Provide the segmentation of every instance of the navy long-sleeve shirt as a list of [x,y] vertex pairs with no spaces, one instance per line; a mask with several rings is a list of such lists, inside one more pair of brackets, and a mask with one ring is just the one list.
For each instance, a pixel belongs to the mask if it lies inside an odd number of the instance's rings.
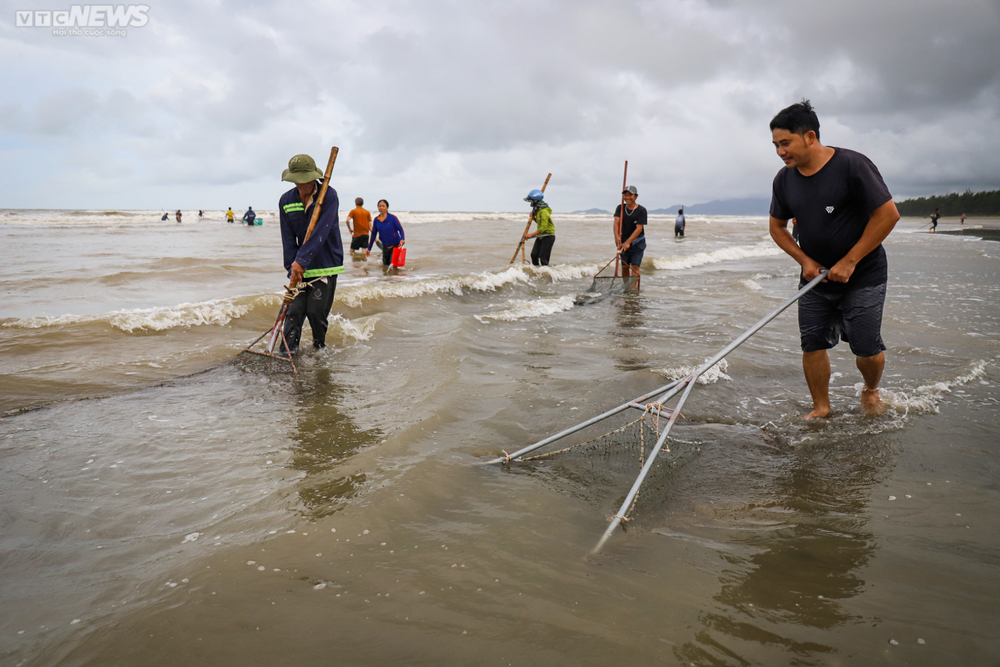
[[303,267],[305,279],[339,274],[343,272],[343,249],[339,226],[339,199],[335,188],[328,188],[318,221],[309,240],[303,243],[321,186],[317,181],[317,188],[310,207],[305,208],[296,186],[283,194],[279,201],[281,235],[282,239],[284,266],[290,276],[292,263],[296,262]]

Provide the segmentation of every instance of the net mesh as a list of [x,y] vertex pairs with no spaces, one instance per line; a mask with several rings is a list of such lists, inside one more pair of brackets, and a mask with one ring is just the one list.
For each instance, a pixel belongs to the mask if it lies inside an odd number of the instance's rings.
[[599,292],[603,294],[619,293],[623,293],[627,291],[634,291],[638,289],[638,278],[634,276],[596,276],[591,287],[588,291],[593,292]]
[[[591,426],[571,436],[577,441],[572,444],[561,446],[566,440],[552,444],[553,449],[537,451],[517,459],[522,462],[538,462],[546,465],[533,468],[535,473],[546,478],[554,485],[577,497],[582,497],[606,508],[612,503],[616,509],[623,502],[628,491],[648,459],[671,415],[670,410],[656,403],[646,406],[641,415],[634,410],[615,417]],[[664,494],[670,472],[692,452],[694,448],[671,438],[665,442],[634,501],[624,514],[624,518],[630,518],[640,500]]]

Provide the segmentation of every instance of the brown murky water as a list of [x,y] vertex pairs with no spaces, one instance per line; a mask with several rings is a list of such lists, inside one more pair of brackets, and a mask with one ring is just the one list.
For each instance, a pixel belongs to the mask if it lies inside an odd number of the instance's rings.
[[[1000,657],[996,605],[1000,589],[998,386],[998,244],[983,237],[916,234],[917,220],[903,220],[889,240],[890,284],[884,328],[889,360],[883,387],[890,412],[873,422],[857,415],[857,373],[846,345],[832,353],[834,417],[808,425],[793,308],[740,348],[692,394],[661,466],[643,490],[628,528],[596,555],[588,555],[635,478],[626,454],[611,462],[590,452],[501,468],[483,463],[675,379],[701,363],[795,290],[795,266],[767,241],[765,219],[691,218],[686,239],[674,241],[667,220],[651,225],[641,293],[572,306],[606,256],[607,219],[559,214],[552,269],[506,267],[525,215],[399,214],[408,234],[408,268],[389,278],[368,263],[350,263],[340,282],[330,349],[301,356],[299,374],[232,357],[274,318],[282,279],[276,223],[251,230],[214,221],[165,227],[139,213],[13,212],[1,218],[0,381],[4,386],[0,424],[0,663],[15,665],[639,664],[712,665],[994,664]],[[40,253],[47,257],[46,279],[21,283]],[[456,228],[478,245],[455,249]]]

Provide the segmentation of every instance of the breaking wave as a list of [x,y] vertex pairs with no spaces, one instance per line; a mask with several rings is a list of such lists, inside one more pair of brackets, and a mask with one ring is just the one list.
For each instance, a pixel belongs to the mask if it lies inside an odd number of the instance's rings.
[[683,270],[709,264],[755,257],[777,256],[783,254],[782,250],[769,240],[754,245],[730,247],[712,251],[683,256],[656,258],[652,260],[654,268],[660,270]]
[[375,327],[380,318],[378,315],[350,320],[339,314],[334,314],[329,319],[330,331],[337,332],[344,338],[352,338],[359,341],[365,341],[370,340],[375,331]]
[[[938,406],[943,397],[954,389],[965,385],[981,378],[985,375],[988,362],[980,360],[973,364],[969,371],[951,380],[935,382],[930,384],[920,386],[911,392],[881,388],[880,397],[884,403],[905,415],[909,413],[922,414],[935,414],[939,413]],[[856,392],[859,397],[864,383],[856,383],[855,388]]]
[[568,310],[574,307],[574,296],[564,296],[555,298],[543,298],[535,300],[512,300],[508,308],[496,312],[474,316],[479,322],[498,321],[513,321],[549,315]]
[[207,325],[225,325],[233,319],[243,317],[259,305],[280,305],[281,297],[278,293],[246,297],[242,297],[143,309],[129,309],[94,315],[66,315],[54,317],[44,316],[11,320],[1,323],[6,328],[34,329],[100,322],[105,322],[126,333],[141,331],[159,331],[174,328]]
[[[459,296],[467,292],[491,292],[508,285],[546,279],[554,283],[573,281],[594,275],[603,265],[594,263],[569,264],[549,266],[514,265],[499,271],[413,279],[370,281],[339,286],[335,300],[350,307],[360,307],[366,302],[395,298],[413,298],[447,292]],[[42,316],[7,320],[0,323],[3,328],[32,329],[73,325],[83,323],[104,322],[127,333],[206,325],[223,325],[245,316],[258,307],[279,305],[281,294],[262,294],[143,309],[128,309],[93,315]],[[750,246],[741,246],[687,256],[653,259],[656,269],[676,270],[751,257],[760,257],[781,254],[780,249],[767,242]],[[490,320],[513,320],[560,312],[569,308],[572,302],[571,296],[534,301],[526,301],[498,313],[484,314],[482,318]],[[761,288],[752,279],[744,282],[746,287],[755,291]],[[714,368],[702,380],[713,376]]]
[[467,289],[473,291],[493,291],[507,284],[529,281],[527,273],[519,267],[512,267],[501,272],[414,280],[387,281],[350,285],[338,290],[335,299],[351,307],[361,307],[364,302],[392,298],[412,298],[444,292],[460,295]]
[[412,298],[441,293],[450,293],[460,297],[465,291],[478,292],[491,292],[510,284],[521,283],[526,284],[543,275],[554,282],[576,280],[593,274],[598,267],[588,264],[581,265],[567,264],[547,267],[521,266],[512,266],[502,271],[428,278],[373,282],[346,285],[337,289],[336,300],[350,307],[361,307],[365,302],[393,298]]

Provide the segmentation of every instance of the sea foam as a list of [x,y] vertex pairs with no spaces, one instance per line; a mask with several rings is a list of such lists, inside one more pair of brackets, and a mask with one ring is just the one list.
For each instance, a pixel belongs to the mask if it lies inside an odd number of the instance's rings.
[[372,338],[375,331],[375,327],[380,318],[378,315],[350,320],[338,314],[334,314],[329,319],[330,330],[338,332],[345,338],[352,338],[359,341],[366,341]]
[[683,270],[709,264],[755,257],[763,257],[780,255],[783,251],[771,241],[765,241],[754,245],[730,247],[712,251],[683,256],[655,258],[652,261],[654,268],[658,270]]
[[[728,381],[733,380],[726,372],[728,368],[728,363],[726,359],[722,359],[708,370],[701,374],[696,382],[699,384],[714,384],[721,380]],[[678,380],[688,376],[701,367],[700,366],[681,366],[656,370],[654,371],[670,380]]]
[[534,300],[512,300],[507,308],[499,311],[475,316],[480,322],[497,321],[513,321],[549,315],[568,310],[574,307],[574,296],[564,296],[555,298],[542,298]]
[[246,297],[241,297],[142,309],[128,309],[93,315],[76,315],[70,314],[54,317],[44,316],[11,320],[3,323],[2,327],[32,329],[104,322],[127,333],[142,331],[159,331],[174,328],[207,325],[225,325],[233,319],[243,317],[257,306],[280,303],[281,295],[269,294]]
[[[935,414],[939,413],[938,406],[943,397],[954,389],[965,385],[984,376],[988,365],[988,361],[980,360],[973,363],[969,371],[951,380],[940,381],[920,386],[911,392],[907,392],[900,390],[881,388],[880,397],[884,403],[905,415],[909,413],[922,414]],[[860,396],[863,384],[858,382],[855,386],[856,394]]]
[[461,296],[464,290],[477,291],[493,291],[506,285],[518,282],[527,283],[530,277],[524,268],[515,266],[496,273],[484,273],[419,279],[373,282],[345,286],[337,291],[336,300],[352,307],[360,307],[364,302],[392,298],[412,298],[439,293],[450,293]]

